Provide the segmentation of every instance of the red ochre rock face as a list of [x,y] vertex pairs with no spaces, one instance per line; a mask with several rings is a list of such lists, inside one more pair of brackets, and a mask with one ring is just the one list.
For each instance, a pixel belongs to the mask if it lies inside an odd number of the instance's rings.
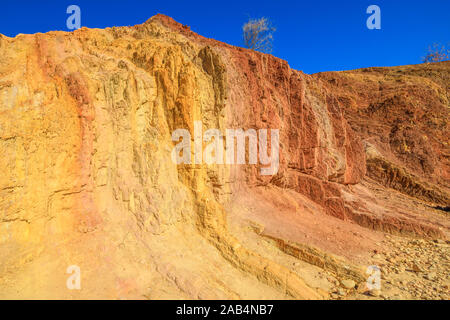
[[[2,158],[0,236],[0,298],[129,298],[256,299],[279,298],[312,299],[331,298],[342,280],[351,279],[359,285],[344,294],[357,294],[367,278],[364,267],[372,263],[372,253],[397,251],[385,239],[447,239],[450,223],[444,209],[449,203],[448,121],[449,117],[449,63],[325,73],[310,75],[291,69],[285,60],[204,38],[166,16],[156,15],[142,25],[29,35],[0,38],[0,143]],[[261,165],[176,164],[171,161],[171,152],[177,142],[170,137],[175,129],[188,129],[193,140],[194,121],[201,121],[204,129],[279,130],[279,170],[272,176],[260,175]],[[81,271],[81,288],[68,285],[71,270]]]

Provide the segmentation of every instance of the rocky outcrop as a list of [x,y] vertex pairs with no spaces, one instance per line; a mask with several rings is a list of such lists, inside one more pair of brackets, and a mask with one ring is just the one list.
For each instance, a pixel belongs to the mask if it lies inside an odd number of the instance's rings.
[[[448,125],[450,98],[450,66],[448,62],[388,68],[372,68],[338,73],[334,72],[318,74],[314,76],[335,93],[346,113],[346,118],[354,129],[365,142],[370,161],[368,173],[374,179],[387,186],[414,196],[416,195],[430,201],[444,204],[449,202],[449,164]],[[427,182],[432,183],[425,188]]]
[[[396,124],[384,123],[391,133],[389,142],[385,141],[384,131],[372,131],[364,126],[367,116],[360,110],[367,102],[371,118],[381,128],[384,103],[372,102],[371,90],[361,86],[368,81],[348,73],[309,75],[291,69],[286,62],[274,57],[201,37],[168,17],[157,15],[141,25],[100,30],[83,28],[72,33],[54,32],[0,39],[0,147],[3,155],[0,164],[4,174],[0,179],[1,206],[0,225],[0,298],[186,298],[201,299],[276,298],[319,299],[329,297],[331,289],[308,278],[308,273],[292,268],[289,259],[296,259],[323,270],[339,283],[346,276],[362,283],[361,265],[366,263],[363,252],[372,250],[384,232],[425,238],[445,238],[448,231],[448,220],[427,207],[448,201],[448,144],[415,144],[410,154],[403,154],[398,148],[401,136],[415,137],[402,127],[400,115]],[[194,141],[195,121],[201,121],[204,129],[279,129],[279,167],[275,175],[261,175],[262,165],[176,164],[171,161],[173,131],[182,128],[189,130]],[[424,87],[434,100],[433,112],[445,118],[430,129],[430,139],[445,138],[448,115],[448,78],[432,75]],[[78,265],[81,271],[81,290],[67,289],[67,266]],[[367,142],[377,146],[384,162],[377,162],[366,150]],[[249,220],[266,228],[263,235],[246,228]],[[396,199],[381,200],[380,193],[391,193],[387,187],[400,191]],[[419,159],[424,160],[420,170],[401,176],[401,170],[410,170]],[[397,99],[410,99],[396,92],[392,105],[399,109],[404,107]],[[265,239],[277,239],[264,250],[260,243]],[[420,66],[407,72],[415,74],[430,66]],[[354,241],[350,235],[367,236],[364,241]],[[448,71],[448,64],[440,64],[441,69]],[[347,82],[354,83],[353,89],[348,89]],[[403,192],[415,199],[403,198]],[[410,79],[405,70],[402,78]],[[389,75],[376,75],[389,80]]]

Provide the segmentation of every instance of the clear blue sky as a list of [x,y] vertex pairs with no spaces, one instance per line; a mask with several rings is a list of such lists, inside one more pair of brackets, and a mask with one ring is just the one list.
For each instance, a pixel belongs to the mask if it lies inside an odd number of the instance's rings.
[[[33,33],[54,30],[66,30],[66,9],[69,4],[80,5],[82,16],[82,26],[102,28],[109,26],[135,25],[143,22],[157,13],[169,15],[179,22],[189,25],[194,32],[235,45],[242,46],[241,26],[249,17],[256,18],[264,16],[271,19],[276,28],[273,54],[288,61],[291,67],[309,73],[334,70],[343,70],[374,66],[388,66],[420,63],[420,59],[426,52],[428,45],[437,42],[446,44],[450,43],[450,0],[298,0],[294,1],[272,0],[230,0],[224,1],[206,0],[75,0],[67,1],[63,0],[47,1],[4,0],[1,4],[0,17],[0,33],[9,36],[13,36],[19,33]],[[382,30],[367,30],[366,21],[369,16],[366,12],[367,7],[374,4],[381,8]]]

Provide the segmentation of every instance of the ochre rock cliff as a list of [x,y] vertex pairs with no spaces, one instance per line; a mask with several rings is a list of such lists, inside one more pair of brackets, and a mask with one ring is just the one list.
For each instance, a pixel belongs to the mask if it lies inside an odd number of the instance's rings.
[[[282,59],[203,38],[169,18],[158,14],[142,25],[29,35],[8,38],[0,35],[0,169],[0,298],[136,298],[151,299],[180,298],[203,299],[314,299],[356,297],[364,291],[366,266],[374,264],[374,251],[389,256],[400,244],[410,245],[410,238],[439,241],[447,259],[448,214],[444,211],[449,202],[449,140],[450,63],[324,73],[311,76],[291,69]],[[171,160],[173,130],[186,127],[193,135],[195,121],[202,121],[204,128],[280,129],[279,168],[275,176],[260,175],[261,165],[175,164]],[[67,267],[77,265],[81,271],[81,289],[67,288]],[[339,288],[343,280],[354,280],[356,288]],[[435,271],[448,280],[448,267]],[[390,271],[389,261],[377,262]]]

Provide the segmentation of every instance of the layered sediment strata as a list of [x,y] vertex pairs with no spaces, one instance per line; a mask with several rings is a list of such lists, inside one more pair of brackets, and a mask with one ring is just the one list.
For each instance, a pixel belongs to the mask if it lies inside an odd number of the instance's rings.
[[[371,115],[381,106],[363,85],[369,80],[358,76],[365,71],[309,75],[291,69],[286,62],[274,57],[201,37],[168,17],[157,15],[141,25],[100,30],[83,28],[72,33],[60,32],[0,38],[0,146],[3,156],[0,161],[4,174],[0,179],[0,298],[138,298],[251,299],[277,298],[326,299],[346,276],[360,284],[364,282],[364,266],[370,262],[370,253],[380,246],[385,233],[426,238],[447,238],[448,218],[431,207],[448,202],[448,140],[448,63],[401,69],[401,79],[415,79],[433,100],[432,111],[443,118],[428,127],[420,121],[427,139],[441,138],[441,144],[420,144],[403,129],[401,116],[395,125]],[[260,175],[262,165],[238,165],[176,164],[171,161],[173,131],[182,127],[193,133],[195,121],[201,121],[204,128],[280,129],[279,169],[274,176]],[[66,269],[71,265],[79,265],[82,277],[80,290],[68,290]],[[366,118],[392,129],[389,142],[385,142],[385,131],[366,129]],[[391,68],[373,75],[388,82],[389,93],[396,91]],[[400,137],[416,147],[407,155],[398,150]],[[404,104],[392,103],[397,113],[403,112]],[[410,99],[408,94],[396,93],[396,99]],[[421,81],[428,68],[436,73]],[[417,171],[414,166],[421,159],[424,165]],[[368,146],[376,146],[375,157]]]

